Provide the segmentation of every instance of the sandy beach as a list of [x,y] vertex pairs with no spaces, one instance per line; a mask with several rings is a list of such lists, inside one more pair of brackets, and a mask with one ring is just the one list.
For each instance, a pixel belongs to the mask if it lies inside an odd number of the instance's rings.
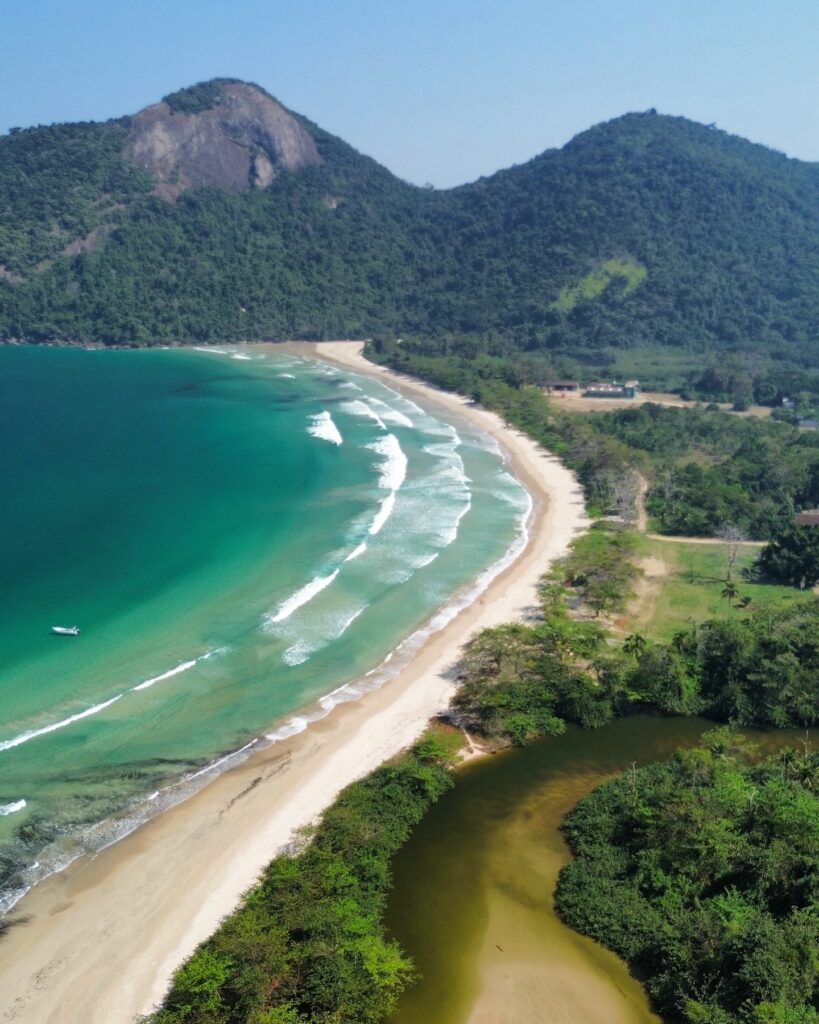
[[87,862],[78,862],[34,888],[15,908],[12,925],[0,940],[0,1012],[3,1020],[57,1024],[128,1024],[160,1002],[174,968],[212,931],[297,828],[313,820],[341,789],[414,741],[430,718],[446,707],[453,688],[447,674],[465,641],[478,629],[522,616],[535,602],[537,580],[586,522],[579,485],[570,471],[526,437],[506,427],[498,417],[461,399],[371,365],[361,356],[361,343],[334,342],[286,347],[357,372],[374,374],[434,411],[457,413],[494,436],[507,454],[511,469],[535,499],[527,545],[516,561],[495,578],[483,595],[431,638],[391,682],[353,703],[341,705],[302,733],[258,753],[216,779],[208,787]]

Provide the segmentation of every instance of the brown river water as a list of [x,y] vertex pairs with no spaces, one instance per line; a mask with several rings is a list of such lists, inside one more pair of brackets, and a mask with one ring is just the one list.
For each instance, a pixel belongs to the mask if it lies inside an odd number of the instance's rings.
[[[651,1012],[644,990],[618,956],[563,925],[552,907],[557,874],[571,856],[558,827],[568,810],[593,788],[636,762],[638,766],[670,756],[676,748],[693,746],[714,723],[698,718],[667,719],[641,716],[623,719],[593,732],[570,727],[563,736],[466,764],[458,773],[457,784],[427,815],[394,862],[394,883],[387,918],[389,931],[412,957],[422,978],[404,996],[390,1024],[646,1024],[660,1020]],[[786,730],[749,734],[766,751],[801,742],[805,732]]]

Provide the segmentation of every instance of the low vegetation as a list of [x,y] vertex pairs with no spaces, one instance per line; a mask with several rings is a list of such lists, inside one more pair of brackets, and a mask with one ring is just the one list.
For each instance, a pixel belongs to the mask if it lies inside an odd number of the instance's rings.
[[563,829],[577,858],[561,872],[556,897],[559,912],[571,926],[616,950],[640,976],[664,1019],[692,1024],[816,1024],[819,1019],[819,920],[815,911],[819,878],[819,756],[807,746],[760,762],[734,732],[723,728],[705,735],[703,748],[679,753],[668,762],[626,773],[589,794],[568,816]]
[[761,546],[742,545],[733,564],[733,577],[738,592],[731,599],[723,595],[730,561],[729,543],[683,543],[657,538],[640,538],[636,553],[652,567],[641,599],[630,604],[625,614],[614,620],[620,632],[642,632],[649,641],[670,641],[675,634],[690,627],[693,622],[718,618],[743,620],[763,608],[779,608],[804,598],[798,589],[762,578],[756,568]]

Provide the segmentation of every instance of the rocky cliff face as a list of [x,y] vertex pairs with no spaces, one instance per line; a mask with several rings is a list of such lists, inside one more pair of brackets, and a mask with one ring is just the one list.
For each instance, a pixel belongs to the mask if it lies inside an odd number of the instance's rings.
[[171,201],[185,190],[207,185],[239,191],[268,187],[280,170],[292,170],[321,162],[314,140],[304,127],[282,106],[257,87],[240,83],[222,85],[218,99],[212,107],[195,113],[174,112],[166,101],[152,105],[132,117],[124,154],[138,166],[150,172],[157,181],[156,193]]

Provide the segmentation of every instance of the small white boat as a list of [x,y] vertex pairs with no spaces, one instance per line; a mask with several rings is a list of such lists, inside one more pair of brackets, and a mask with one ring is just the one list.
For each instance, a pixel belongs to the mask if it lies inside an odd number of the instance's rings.
[[75,636],[79,635],[79,627],[75,626],[70,627],[54,626],[51,629],[52,634],[71,636]]

